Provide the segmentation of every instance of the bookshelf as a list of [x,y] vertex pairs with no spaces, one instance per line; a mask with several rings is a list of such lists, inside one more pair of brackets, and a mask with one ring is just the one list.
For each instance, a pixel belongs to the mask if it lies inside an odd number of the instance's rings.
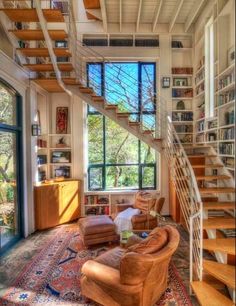
[[194,71],[194,142],[200,144],[209,144],[215,148],[224,164],[233,176],[234,175],[235,165],[235,61],[233,53],[235,47],[233,34],[234,20],[233,22],[234,2],[231,0],[220,6],[220,2],[216,2],[212,13],[214,17],[214,42],[215,40],[214,55],[215,60],[214,67],[214,85],[215,89],[214,104],[214,116],[211,118],[205,118],[205,65],[204,50],[205,46],[204,35],[204,30],[197,32],[195,36],[195,46],[194,50],[195,54]]
[[105,215],[112,215],[116,213],[116,205],[119,204],[134,204],[136,191],[123,191],[122,194],[118,191],[104,191],[90,191],[88,192],[84,192],[84,195],[81,207],[81,212],[82,216]]
[[[37,176],[36,181],[39,182],[46,180],[54,179],[58,177],[62,177],[69,179],[73,177],[73,151],[71,119],[72,105],[71,99],[67,95],[55,97],[56,94],[51,94],[50,99],[48,99],[44,96],[38,93],[37,98],[37,122],[40,126],[41,130],[41,134],[37,138],[36,143],[37,165]],[[67,130],[63,133],[58,132],[56,128],[57,107],[66,108],[68,112],[67,117]]]
[[185,145],[192,144],[193,140],[193,110],[192,106],[193,92],[193,72],[192,65],[193,39],[192,35],[185,34],[183,35],[172,35],[171,39],[172,61],[172,88],[171,86],[172,94],[172,121],[175,127],[177,133],[182,144]]

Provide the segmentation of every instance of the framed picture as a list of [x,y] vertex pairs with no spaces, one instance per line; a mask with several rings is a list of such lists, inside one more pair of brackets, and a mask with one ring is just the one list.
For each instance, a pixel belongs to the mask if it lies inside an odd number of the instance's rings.
[[70,163],[71,161],[71,152],[69,151],[53,151],[52,154],[51,159],[52,163]]
[[59,177],[70,178],[70,167],[68,166],[61,166],[59,167],[54,169],[54,171],[55,177]]
[[170,86],[170,77],[163,77],[162,80],[162,88],[169,88]]
[[68,122],[68,107],[57,107],[56,112],[56,133],[59,134],[67,134]]
[[228,66],[230,66],[235,60],[235,47],[233,46],[229,48],[228,51]]
[[188,79],[186,78],[174,78],[173,81],[173,86],[188,86]]

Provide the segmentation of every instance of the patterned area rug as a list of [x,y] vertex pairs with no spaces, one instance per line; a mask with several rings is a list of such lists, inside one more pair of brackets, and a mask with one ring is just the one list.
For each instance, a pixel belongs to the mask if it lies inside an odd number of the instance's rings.
[[[88,260],[96,257],[106,251],[107,247],[97,247],[89,250],[85,249],[79,235],[78,231],[76,227],[58,228],[51,240],[43,247],[39,254],[35,255],[31,262],[27,264],[19,276],[5,294],[0,300],[0,305],[53,305],[51,306],[62,305],[66,306],[73,305],[96,306],[99,305],[87,299],[81,295],[80,281],[82,265]],[[168,288],[156,306],[192,306],[191,302],[182,282],[174,265],[172,263],[169,270],[169,277]]]

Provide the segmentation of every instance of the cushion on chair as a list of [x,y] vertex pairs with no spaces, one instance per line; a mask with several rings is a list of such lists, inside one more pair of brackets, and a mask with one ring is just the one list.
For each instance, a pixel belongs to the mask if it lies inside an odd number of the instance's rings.
[[165,229],[161,228],[157,228],[152,231],[148,237],[139,243],[132,246],[128,247],[127,252],[134,252],[142,254],[150,254],[158,252],[161,249],[167,244],[168,240],[168,235]]
[[120,247],[117,247],[113,249],[108,251],[101,255],[94,260],[100,263],[113,268],[119,270],[120,266],[120,261],[126,250]]

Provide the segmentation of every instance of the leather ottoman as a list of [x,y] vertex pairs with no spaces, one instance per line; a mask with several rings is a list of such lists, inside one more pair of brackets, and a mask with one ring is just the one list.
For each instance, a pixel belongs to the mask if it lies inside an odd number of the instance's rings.
[[116,234],[115,228],[115,225],[113,221],[107,216],[105,215],[101,215],[103,216],[93,216],[82,218],[78,221],[81,237],[85,246],[88,246],[101,243],[107,242],[111,242],[116,240],[120,237]]

